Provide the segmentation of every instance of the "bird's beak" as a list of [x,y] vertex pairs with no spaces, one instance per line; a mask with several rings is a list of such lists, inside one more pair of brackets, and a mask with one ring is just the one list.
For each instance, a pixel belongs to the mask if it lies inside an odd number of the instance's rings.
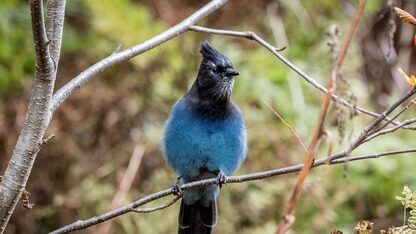
[[227,68],[225,72],[225,74],[227,77],[231,77],[238,76],[239,74],[239,72],[231,68]]

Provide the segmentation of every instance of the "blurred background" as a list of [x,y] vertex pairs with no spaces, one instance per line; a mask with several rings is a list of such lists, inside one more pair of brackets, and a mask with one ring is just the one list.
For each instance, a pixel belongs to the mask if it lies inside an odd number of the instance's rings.
[[[88,218],[171,186],[175,176],[173,171],[165,165],[160,148],[160,139],[164,123],[174,102],[184,94],[195,78],[200,61],[199,46],[201,41],[208,40],[231,59],[239,73],[233,95],[234,100],[240,107],[245,118],[249,137],[249,155],[238,174],[249,173],[292,165],[303,161],[303,151],[289,131],[271,112],[261,100],[266,101],[294,127],[305,143],[309,143],[316,121],[323,94],[306,83],[263,48],[249,40],[188,32],[149,52],[116,66],[95,78],[68,99],[54,115],[47,133],[57,136],[39,153],[27,186],[34,208],[30,210],[19,204],[5,233],[44,233],[80,219]],[[378,229],[403,224],[403,208],[394,196],[400,194],[404,185],[416,188],[414,168],[416,158],[409,155],[390,157],[314,169],[309,176],[295,211],[296,221],[289,233],[328,233],[335,228],[351,234],[356,222],[366,219],[373,221]],[[336,24],[341,31],[340,42],[344,38],[358,2],[354,0],[301,0],[283,1],[269,0],[259,1],[242,0],[232,1],[199,23],[214,28],[238,30],[252,30],[276,47],[289,46],[281,53],[322,84],[326,84],[330,71],[330,58],[326,32],[331,25]],[[156,35],[189,15],[209,1],[153,0],[68,0],[62,50],[56,86],[60,87],[89,66],[112,53],[120,45],[125,49]],[[391,11],[385,0],[370,0],[368,4],[358,32],[351,47],[339,81],[337,93],[346,99],[372,110],[381,111],[408,89],[396,71],[397,65],[410,74],[415,74],[415,51],[412,45],[414,27],[403,25]],[[30,93],[34,69],[34,54],[28,0],[1,0],[0,8],[0,169],[5,169],[22,125]],[[259,181],[226,185],[220,194],[219,203],[220,219],[214,233],[273,233],[296,177],[292,174]],[[179,203],[169,208],[149,214],[128,214],[78,233],[176,233]],[[355,115],[346,109],[332,105],[327,125],[334,142],[334,152],[341,149],[372,119],[364,115]],[[400,130],[394,134],[383,136],[357,149],[354,155],[416,146],[411,131]],[[416,16],[416,2],[403,0],[394,3]],[[324,156],[328,146],[323,141],[319,155]],[[402,118],[416,115],[413,106]],[[148,205],[154,206],[168,200],[164,199]]]

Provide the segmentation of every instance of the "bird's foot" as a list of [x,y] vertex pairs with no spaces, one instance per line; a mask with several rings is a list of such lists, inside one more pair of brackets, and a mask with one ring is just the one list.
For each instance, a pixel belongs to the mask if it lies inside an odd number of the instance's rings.
[[221,171],[219,171],[217,175],[217,184],[218,184],[221,189],[223,185],[227,183],[227,177],[225,173]]
[[182,182],[181,184],[180,178],[181,180],[181,177],[177,177],[177,178],[174,182],[172,188],[173,194],[176,196],[181,196],[183,192],[181,188]]

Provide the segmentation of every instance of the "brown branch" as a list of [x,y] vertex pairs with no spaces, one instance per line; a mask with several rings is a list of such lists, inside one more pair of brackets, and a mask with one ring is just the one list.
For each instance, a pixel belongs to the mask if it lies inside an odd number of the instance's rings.
[[[138,207],[156,200],[173,194],[173,189],[169,188],[152,194],[109,212],[96,216],[86,220],[80,220],[49,233],[54,234],[66,233],[77,230],[81,230],[117,217],[130,212],[134,212]],[[292,166],[244,175],[227,177],[227,183],[239,183],[263,179],[276,176],[289,174],[297,172],[301,170],[304,164],[298,164]],[[347,161],[357,161],[377,158],[395,155],[415,153],[416,152],[416,148],[405,149],[385,152],[371,154],[353,157],[351,157],[347,160],[338,158],[343,154],[339,153],[331,155],[333,159],[330,165],[337,164],[341,164]],[[204,187],[215,184],[218,182],[216,178],[212,178],[193,182],[181,185],[182,190],[199,187]],[[324,157],[317,160],[313,163],[312,168],[318,167],[323,165],[327,165],[327,157]]]
[[[126,197],[129,190],[135,178],[139,168],[145,151],[144,147],[140,145],[136,145],[131,156],[129,163],[119,183],[118,189],[116,193],[113,198],[108,210],[112,210],[120,206],[123,202]],[[103,234],[110,233],[111,228],[112,224],[111,220],[105,223],[97,229],[96,233]]]
[[[295,65],[292,63],[279,53],[279,49],[277,49],[273,46],[260,37],[255,33],[251,31],[240,31],[224,30],[214,29],[198,26],[192,26],[188,29],[197,32],[219,35],[245,38],[256,42],[268,50],[276,57],[293,71],[296,73],[308,83],[321,92],[326,94],[329,91],[325,87],[315,80],[315,79],[308,75]],[[355,110],[358,113],[362,113],[374,117],[378,117],[379,114],[371,111],[364,108],[351,103],[340,97],[334,94],[331,97],[333,101],[334,101],[340,104],[345,107]],[[416,130],[416,127],[408,126],[403,128],[407,129]],[[396,121],[390,122],[394,125],[400,124],[400,122]],[[391,119],[387,117],[385,121],[389,121]]]
[[359,23],[364,11],[367,1],[368,0],[359,0],[359,5],[355,14],[347,35],[347,38],[342,48],[336,64],[339,67],[341,67],[344,61],[349,48],[354,35],[357,30]]
[[[293,223],[294,218],[293,213],[295,206],[297,200],[302,190],[304,182],[309,173],[311,167],[313,163],[318,144],[322,136],[325,121],[332,97],[336,87],[336,81],[339,73],[340,67],[336,59],[338,55],[337,53],[338,49],[338,30],[336,26],[332,26],[329,31],[330,42],[328,43],[331,49],[332,64],[333,66],[330,79],[329,79],[327,87],[328,91],[321,105],[317,126],[315,130],[307,153],[305,156],[304,165],[298,176],[293,189],[290,197],[285,207],[276,231],[277,234],[281,234],[285,232]],[[344,48],[349,46],[349,43],[345,43]]]

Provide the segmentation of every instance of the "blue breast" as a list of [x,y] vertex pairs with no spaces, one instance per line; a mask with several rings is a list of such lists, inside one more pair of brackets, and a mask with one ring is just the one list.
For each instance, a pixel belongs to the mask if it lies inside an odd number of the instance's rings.
[[164,153],[167,161],[174,169],[178,176],[186,177],[192,180],[197,178],[201,175],[201,171],[219,172],[219,170],[223,171],[226,175],[230,175],[238,168],[245,157],[247,149],[246,142],[246,133],[243,120],[240,112],[236,106],[233,107],[228,115],[220,119],[213,119],[205,118],[193,110],[192,105],[189,105],[184,97],[176,103],[166,124],[162,141]]

